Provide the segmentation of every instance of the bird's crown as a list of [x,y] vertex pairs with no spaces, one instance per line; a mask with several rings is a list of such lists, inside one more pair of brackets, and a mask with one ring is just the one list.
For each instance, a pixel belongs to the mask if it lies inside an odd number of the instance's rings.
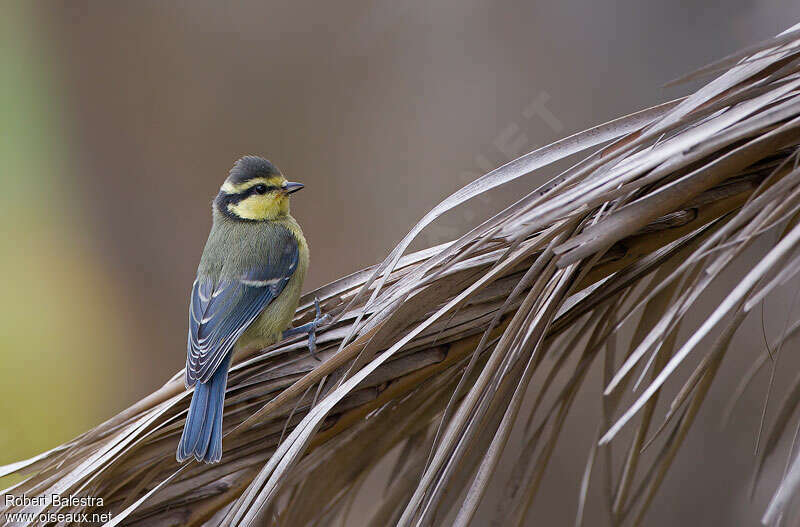
[[241,184],[256,178],[270,178],[281,175],[280,170],[269,161],[259,156],[248,155],[242,157],[236,161],[230,171],[226,181],[236,184]]

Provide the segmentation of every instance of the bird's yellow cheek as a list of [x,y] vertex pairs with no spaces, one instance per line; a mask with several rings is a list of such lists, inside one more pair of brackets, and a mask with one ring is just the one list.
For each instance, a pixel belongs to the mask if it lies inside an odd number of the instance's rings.
[[275,218],[288,213],[288,197],[281,195],[253,195],[237,203],[228,205],[228,209],[237,216],[244,219],[255,220],[266,220]]

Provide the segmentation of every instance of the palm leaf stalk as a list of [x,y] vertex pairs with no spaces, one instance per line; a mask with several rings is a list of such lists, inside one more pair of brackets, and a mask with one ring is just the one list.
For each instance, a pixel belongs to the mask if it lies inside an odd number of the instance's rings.
[[[524,431],[524,445],[493,518],[496,525],[524,525],[577,394],[592,368],[601,369],[605,381],[596,437],[581,485],[576,523],[580,523],[589,485],[604,484],[608,519],[614,526],[640,523],[694,421],[738,327],[760,301],[800,272],[800,167],[800,28],[796,27],[700,71],[698,76],[724,72],[689,96],[612,121],[526,154],[467,185],[428,212],[381,264],[344,277],[304,296],[295,323],[310,320],[315,296],[335,319],[317,335],[321,363],[309,358],[302,338],[286,341],[234,362],[226,395],[224,452],[221,464],[175,463],[174,452],[190,399],[179,372],[158,391],[104,423],[69,442],[33,458],[0,468],[0,475],[23,474],[27,478],[6,492],[33,496],[77,494],[103,497],[103,506],[4,505],[6,512],[114,512],[109,525],[324,525],[346,517],[363,479],[391,452],[401,452],[369,525],[468,525],[474,517],[513,430]],[[406,255],[415,237],[444,213],[507,182],[594,147],[598,149],[454,241]],[[753,241],[770,232],[780,238],[684,340],[677,335],[698,299]],[[757,465],[773,454],[800,400],[800,380],[785,397],[775,423],[767,429]],[[800,457],[794,459],[765,514],[765,523],[788,516],[800,479]],[[696,366],[675,393],[666,393],[664,385],[687,360]],[[770,348],[776,351],[800,329],[798,323],[788,326]],[[660,397],[672,398],[665,415],[655,413]],[[770,361],[759,352],[749,378]],[[532,401],[532,410],[522,415],[523,401]]]

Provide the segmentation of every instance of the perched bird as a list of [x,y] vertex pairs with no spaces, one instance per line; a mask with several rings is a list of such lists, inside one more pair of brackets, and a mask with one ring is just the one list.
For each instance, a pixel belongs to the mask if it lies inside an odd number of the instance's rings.
[[213,222],[191,291],[185,381],[187,387],[195,387],[176,457],[179,463],[193,456],[198,460],[213,463],[219,461],[222,453],[222,418],[228,371],[233,353],[264,348],[285,336],[309,332],[309,346],[313,355],[315,329],[327,319],[320,316],[317,302],[317,318],[309,324],[283,332],[290,324],[296,310],[309,260],[308,246],[299,225],[289,212],[289,195],[303,188],[301,183],[288,182],[273,164],[261,157],[245,156],[236,162],[212,203]]

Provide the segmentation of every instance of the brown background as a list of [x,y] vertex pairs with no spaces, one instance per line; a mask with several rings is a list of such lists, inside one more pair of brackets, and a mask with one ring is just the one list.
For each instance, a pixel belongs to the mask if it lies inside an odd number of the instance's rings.
[[[663,83],[741,47],[773,35],[799,20],[800,10],[793,1],[641,2],[443,0],[436,2],[245,2],[222,6],[214,2],[85,2],[4,4],[0,55],[7,67],[0,101],[2,178],[6,192],[1,213],[9,243],[0,253],[6,293],[0,326],[0,356],[5,363],[2,411],[9,417],[0,437],[0,462],[9,462],[59,443],[150,392],[183,365],[187,295],[210,223],[209,202],[238,155],[263,154],[307,187],[293,202],[293,212],[303,225],[313,251],[307,290],[381,259],[424,212],[479,173],[562,136],[685,93],[691,86],[662,89]],[[752,505],[746,498],[758,420],[768,377],[761,375],[739,409],[733,426],[721,431],[718,416],[739,377],[763,346],[758,315],[739,332],[737,345],[648,517],[650,525],[755,525],[772,486],[761,487]],[[578,485],[597,420],[599,379],[593,379],[577,405],[551,467],[531,525],[561,525],[573,522]],[[450,214],[421,238],[420,246],[448,239],[550,174],[543,172],[477,200],[470,211]],[[780,332],[792,298],[786,290],[768,299],[764,327],[772,338]],[[604,525],[596,495],[590,503],[586,524]],[[356,526],[372,506],[365,497],[351,521]],[[779,371],[779,386],[792,376],[789,359]],[[768,465],[773,478],[782,471],[782,458]],[[524,110],[537,100],[547,111],[532,114]]]

